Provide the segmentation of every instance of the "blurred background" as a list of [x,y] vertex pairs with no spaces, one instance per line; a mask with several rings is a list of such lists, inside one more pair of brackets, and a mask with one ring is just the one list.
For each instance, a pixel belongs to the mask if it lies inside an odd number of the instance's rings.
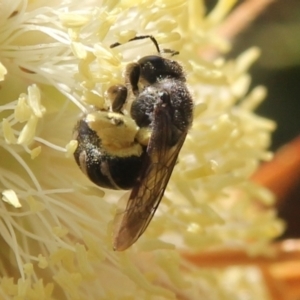
[[[263,85],[267,87],[268,91],[268,96],[256,112],[261,115],[277,121],[277,129],[273,135],[273,141],[271,146],[271,150],[276,151],[296,138],[300,136],[300,0],[275,0],[244,30],[234,37],[232,44],[232,51],[228,54],[228,58],[235,57],[248,48],[254,46],[258,46],[261,50],[261,57],[253,66],[251,70],[252,80],[253,78],[252,86]],[[300,237],[300,167],[296,180],[286,193],[278,206],[279,216],[287,222],[287,230],[281,238],[290,238]],[[206,0],[208,11],[213,8],[218,0]],[[250,0],[246,0],[239,0],[236,5],[236,9]],[[300,157],[300,147],[299,152]]]

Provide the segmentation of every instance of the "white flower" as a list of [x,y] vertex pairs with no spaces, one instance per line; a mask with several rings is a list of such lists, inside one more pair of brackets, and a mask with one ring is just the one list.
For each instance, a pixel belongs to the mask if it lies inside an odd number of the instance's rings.
[[[261,160],[268,159],[270,155],[266,150],[269,144],[270,133],[274,128],[273,122],[257,116],[252,111],[263,98],[265,91],[260,87],[248,94],[249,80],[247,69],[259,52],[254,48],[233,61],[226,62],[220,59],[210,62],[199,59],[198,50],[212,44],[223,48],[227,45],[212,33],[232,5],[231,1],[221,1],[214,11],[205,18],[202,1],[142,1],[136,4],[131,1],[66,1],[24,1],[3,1],[0,22],[0,43],[1,117],[0,146],[1,160],[0,183],[3,199],[0,203],[1,217],[0,221],[2,266],[0,295],[4,298],[27,299],[170,299],[176,298],[193,299],[218,299],[221,292],[225,299],[239,299],[222,284],[222,278],[233,271],[198,271],[183,260],[174,245],[190,250],[207,249],[211,246],[239,246],[253,252],[262,252],[270,240],[280,233],[282,227],[272,210],[261,211],[254,205],[254,201],[272,204],[272,195],[248,180]],[[89,111],[89,105],[106,106],[104,94],[110,85],[125,82],[122,74],[127,63],[157,51],[148,40],[128,44],[111,50],[108,46],[117,41],[122,43],[139,34],[154,34],[162,48],[170,48],[181,51],[176,59],[185,66],[189,87],[195,99],[195,120],[188,136],[159,210],[143,237],[130,249],[124,253],[113,253],[110,236],[115,207],[112,201],[122,196],[121,192],[104,191],[94,186],[80,171],[72,157],[66,157],[76,145],[70,143],[73,128],[82,113]],[[248,288],[248,296],[257,299],[265,299],[263,288],[250,291],[252,271],[247,272],[241,268],[231,282],[237,291],[244,283]],[[187,271],[181,272],[183,265]]]

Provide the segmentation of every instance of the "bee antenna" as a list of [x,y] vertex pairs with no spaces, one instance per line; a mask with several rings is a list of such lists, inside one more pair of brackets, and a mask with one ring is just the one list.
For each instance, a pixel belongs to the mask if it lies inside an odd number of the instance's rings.
[[[141,36],[137,36],[127,41],[129,42],[133,41],[138,40],[149,38],[153,43],[155,45],[156,49],[159,54],[161,53],[158,43],[155,38],[151,35],[145,35]],[[110,48],[112,48],[122,45],[121,43],[117,42],[115,43],[111,45],[110,44]]]
[[162,49],[162,53],[167,53],[171,55],[169,56],[172,56],[179,55],[179,51],[174,50],[170,49]]

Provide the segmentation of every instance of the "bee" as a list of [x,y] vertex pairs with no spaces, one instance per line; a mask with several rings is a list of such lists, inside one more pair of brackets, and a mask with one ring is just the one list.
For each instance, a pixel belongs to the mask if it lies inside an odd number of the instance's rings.
[[[169,53],[173,56],[179,53],[168,49],[161,51],[155,38],[149,34],[135,37],[127,42],[143,39],[151,39],[157,51],[157,55],[144,56],[137,61],[127,65],[124,85],[113,86],[107,91],[112,101],[112,112],[93,112],[78,122],[75,128],[75,137],[78,141],[78,147],[74,153],[75,159],[82,170],[93,182],[102,187],[127,189],[131,189],[125,209],[116,213],[113,237],[113,250],[121,251],[125,250],[138,240],[149,224],[163,196],[189,129],[193,120],[193,100],[186,84],[186,78],[182,66],[175,60],[163,57],[161,53]],[[130,116],[122,115],[122,108],[127,100],[130,93],[133,97],[130,110]],[[150,132],[149,140],[144,145],[137,137],[141,129]],[[112,124],[111,136],[103,134],[103,124]],[[107,145],[116,143],[119,145],[112,151]],[[116,43],[109,47],[114,48],[122,44]],[[99,123],[100,118],[105,121]],[[126,151],[122,151],[126,146]],[[116,125],[119,121],[120,125]]]
[[130,189],[135,185],[136,179],[140,175],[145,149],[135,138],[139,129],[134,120],[131,118],[118,113],[102,111],[95,111],[86,115],[83,119],[79,120],[74,129],[73,138],[78,141],[78,145],[74,153],[74,157],[78,165],[82,171],[92,182],[101,187],[111,189],[120,190],[126,190]]

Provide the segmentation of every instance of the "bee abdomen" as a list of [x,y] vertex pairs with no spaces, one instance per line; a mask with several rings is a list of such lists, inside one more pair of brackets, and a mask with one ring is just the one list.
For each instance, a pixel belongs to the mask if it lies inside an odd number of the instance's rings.
[[82,171],[84,173],[88,176],[90,180],[99,186],[104,188],[115,189],[131,189],[134,185],[140,171],[142,159],[142,155],[120,156],[110,155],[104,148],[97,134],[94,130],[90,129],[88,123],[84,120],[80,120],[77,124],[74,130],[74,137],[78,142],[78,146],[74,153],[74,157],[78,165]]

